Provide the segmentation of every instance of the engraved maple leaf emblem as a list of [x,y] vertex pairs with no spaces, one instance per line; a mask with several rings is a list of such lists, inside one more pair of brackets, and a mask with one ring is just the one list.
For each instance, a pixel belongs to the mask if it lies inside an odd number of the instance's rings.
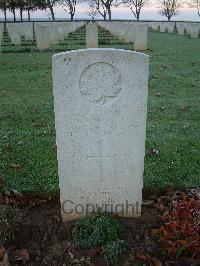
[[106,63],[96,63],[92,65],[91,65],[86,69],[83,72],[80,78],[80,91],[82,95],[86,96],[89,101],[95,103],[100,104],[102,105],[110,102],[118,95],[122,88],[121,85],[121,79],[122,81],[121,75],[117,69],[111,65]]

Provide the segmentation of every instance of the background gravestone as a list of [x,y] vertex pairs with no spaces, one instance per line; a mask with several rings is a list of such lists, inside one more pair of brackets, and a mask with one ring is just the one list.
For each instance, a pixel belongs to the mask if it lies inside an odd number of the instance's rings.
[[2,52],[1,44],[3,43],[3,37],[4,29],[4,25],[2,22],[0,25],[0,52]]
[[98,27],[96,23],[90,22],[86,25],[86,48],[97,48],[98,46]]
[[33,41],[33,23],[31,22],[25,22],[27,23],[22,23],[24,24],[24,28],[25,40],[28,41]]
[[35,25],[35,32],[37,45],[37,49],[40,51],[44,51],[48,49],[49,49],[50,44],[49,41],[49,27],[48,25],[36,24]]
[[136,37],[134,43],[134,50],[137,51],[143,51],[147,50],[148,44],[148,26],[146,25],[137,25],[135,28],[135,35]]
[[191,26],[191,31],[190,29],[191,37],[192,38],[198,38],[200,31],[200,24],[198,23],[192,23]]
[[58,24],[54,23],[49,23],[49,43],[53,45],[59,44],[59,35],[58,28]]
[[11,40],[11,44],[16,45],[21,45],[21,27],[18,27],[20,26],[16,24],[18,23],[9,23],[7,24],[7,28],[9,35],[9,36]]
[[63,222],[79,218],[87,214],[87,207],[91,211],[100,208],[109,212],[119,213],[123,216],[128,217],[139,216],[141,211],[145,143],[148,81],[149,60],[147,55],[139,53],[117,49],[87,49],[63,53],[53,56],[53,74],[55,113],[59,174],[60,192]]

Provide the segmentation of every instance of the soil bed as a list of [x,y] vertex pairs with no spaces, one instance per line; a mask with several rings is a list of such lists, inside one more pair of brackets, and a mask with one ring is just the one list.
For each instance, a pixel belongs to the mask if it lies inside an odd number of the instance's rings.
[[[7,218],[6,227],[0,226],[0,237],[4,236],[4,243],[11,265],[20,265],[24,264],[37,266],[42,265],[54,266],[73,265],[107,265],[101,253],[101,248],[86,250],[79,249],[72,240],[69,227],[68,229],[63,226],[60,213],[60,205],[58,199],[48,200],[26,200],[26,206],[16,206],[16,200],[11,201],[7,200],[7,204],[5,204],[5,194],[4,196],[4,204],[0,205],[1,218],[3,222]],[[162,265],[200,265],[200,261],[180,258],[178,261],[170,260],[163,261],[163,251],[154,232],[161,226],[161,222],[160,215],[163,213],[165,206],[169,205],[170,197],[174,200],[174,195],[178,195],[182,193],[173,192],[173,196],[148,196],[148,200],[145,200],[142,209],[142,217],[133,219],[119,219],[126,227],[124,238],[128,245],[128,251],[121,257],[116,265],[153,265],[157,266]]]

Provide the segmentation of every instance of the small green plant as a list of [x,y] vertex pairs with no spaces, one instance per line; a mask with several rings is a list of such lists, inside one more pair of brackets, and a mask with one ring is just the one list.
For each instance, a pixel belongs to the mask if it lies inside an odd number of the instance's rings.
[[123,240],[119,240],[118,238],[118,240],[107,243],[103,248],[102,253],[104,258],[106,262],[112,265],[117,263],[118,260],[120,255],[127,250],[127,245],[125,241]]
[[108,242],[120,239],[124,231],[124,226],[117,220],[103,213],[99,212],[95,213],[94,213],[89,216],[78,221],[75,225],[72,232],[73,238],[76,244],[81,248],[93,248],[102,246],[108,243]]

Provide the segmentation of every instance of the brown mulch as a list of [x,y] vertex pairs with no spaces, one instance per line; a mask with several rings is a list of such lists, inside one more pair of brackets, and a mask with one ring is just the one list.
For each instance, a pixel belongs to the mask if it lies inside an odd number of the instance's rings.
[[[16,191],[14,190],[0,193],[0,244],[4,238],[4,246],[0,247],[0,266],[8,266],[7,262],[3,263],[2,259],[7,260],[6,255],[11,265],[28,265],[41,266],[45,265],[52,266],[79,265],[92,265],[99,266],[107,265],[101,255],[101,249],[85,250],[81,250],[73,243],[69,231],[63,226],[60,213],[60,205],[58,199],[35,199],[27,197]],[[150,265],[154,266],[169,265],[191,265],[195,266],[200,265],[200,260],[191,260],[186,258],[182,258],[176,261],[172,260],[163,261],[162,256],[163,251],[154,233],[161,225],[161,221],[160,217],[166,209],[170,207],[172,203],[182,197],[186,194],[198,200],[200,199],[200,189],[196,189],[185,191],[175,191],[170,189],[163,195],[149,195],[144,197],[148,200],[144,200],[142,210],[142,216],[139,218],[132,218],[128,219],[120,218],[120,221],[125,224],[126,228],[125,239],[129,246],[128,252],[121,257],[117,265]]]

